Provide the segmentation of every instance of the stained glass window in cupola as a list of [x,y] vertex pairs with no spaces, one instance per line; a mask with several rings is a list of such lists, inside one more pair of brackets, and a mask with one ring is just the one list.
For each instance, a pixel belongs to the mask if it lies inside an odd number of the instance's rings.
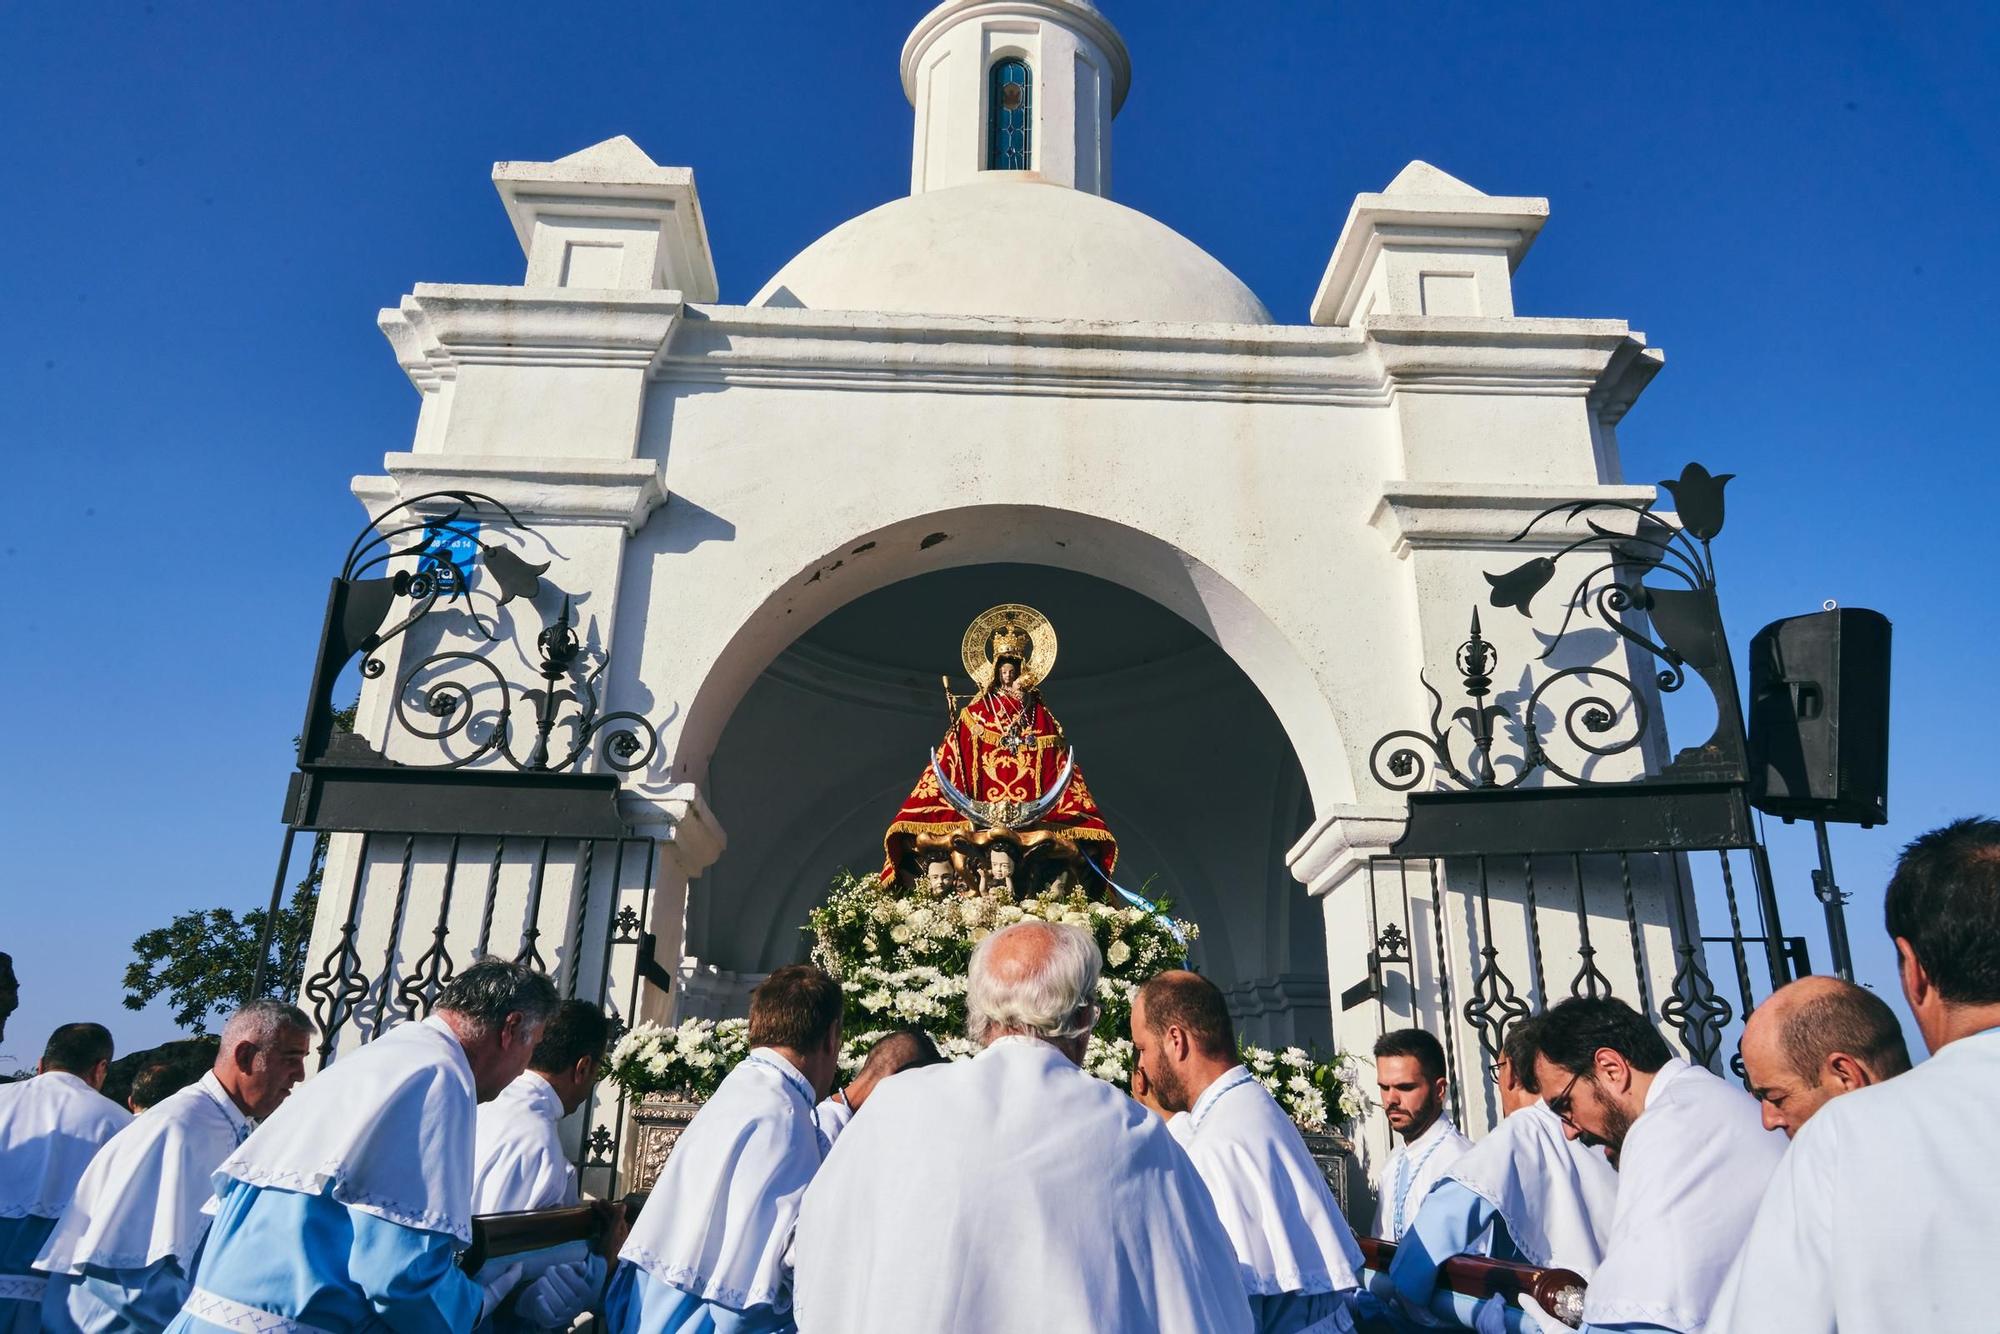
[[991,67],[989,85],[987,170],[1032,170],[1032,75],[1029,65],[1018,57],[999,60]]

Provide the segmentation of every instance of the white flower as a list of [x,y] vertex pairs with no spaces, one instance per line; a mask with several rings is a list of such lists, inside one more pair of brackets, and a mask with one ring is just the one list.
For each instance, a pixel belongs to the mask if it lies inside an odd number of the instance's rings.
[[1105,956],[1106,963],[1111,967],[1121,967],[1131,959],[1132,955],[1130,947],[1122,940],[1116,940],[1111,945]]
[[890,939],[897,944],[905,944],[910,941],[912,934],[911,930],[907,925],[899,924],[890,929]]

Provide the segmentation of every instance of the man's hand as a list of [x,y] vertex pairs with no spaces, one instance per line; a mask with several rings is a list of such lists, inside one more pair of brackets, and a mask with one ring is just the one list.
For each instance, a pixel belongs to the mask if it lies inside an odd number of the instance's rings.
[[523,1289],[515,1303],[515,1311],[522,1319],[541,1329],[568,1329],[577,1317],[594,1306],[600,1293],[593,1262],[587,1260],[552,1267]]
[[601,1230],[596,1254],[601,1256],[611,1265],[615,1265],[629,1232],[625,1203],[621,1200],[593,1200],[591,1205],[598,1215]]
[[525,1269],[518,1262],[504,1267],[478,1282],[482,1290],[482,1307],[480,1315],[481,1322],[491,1315],[518,1283]]

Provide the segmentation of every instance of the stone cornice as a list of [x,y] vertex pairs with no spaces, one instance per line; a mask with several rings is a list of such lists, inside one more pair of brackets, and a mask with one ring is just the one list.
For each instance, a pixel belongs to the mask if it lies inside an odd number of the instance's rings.
[[1279,326],[1059,320],[841,312],[755,307],[690,307],[657,373],[675,381],[830,388],[907,389],[919,391],[1272,401],[1385,403],[1384,385],[1364,339],[1349,331]]
[[392,310],[382,310],[377,321],[414,385],[424,391],[455,377],[461,365],[498,365],[650,369],[684,310],[681,293],[670,291],[618,291],[439,284],[420,284]]
[[1396,393],[1551,394],[1592,395],[1615,370],[1621,375],[1634,358],[1647,351],[1642,335],[1634,335],[1624,321],[1608,320],[1395,316],[1374,316],[1361,324],[1379,358],[1385,377]]
[[[1385,535],[1397,557],[1415,550],[1498,547],[1511,542],[1536,515],[1554,506],[1591,499],[1644,505],[1657,497],[1654,487],[1607,485],[1511,485],[1412,481],[1384,483],[1382,496],[1370,517],[1370,524]],[[1521,549],[1538,551],[1555,548],[1590,531],[1579,521],[1571,526],[1554,518],[1518,544]],[[1615,523],[1616,516],[1592,515],[1600,523]]]
[[1613,363],[1623,367],[1645,348],[1620,320],[1372,318],[1362,330],[1283,326],[1061,321],[816,311],[751,307],[690,307],[653,373],[674,382],[958,392],[1285,402],[1381,406],[1400,392],[1528,393],[1584,396],[1599,388]]
[[689,781],[654,790],[625,788],[619,795],[620,811],[638,834],[654,837],[669,868],[687,879],[693,879],[714,863],[727,845],[726,835],[699,788]]
[[503,503],[524,522],[543,526],[616,524],[635,534],[666,497],[658,464],[652,460],[566,459],[403,453],[385,455],[385,476],[354,477],[352,491],[375,514],[407,498],[443,490],[477,491]]
[[1385,854],[1401,836],[1408,821],[1407,807],[1346,805],[1329,807],[1287,853],[1286,862],[1294,877],[1316,898],[1332,894],[1365,869],[1371,857]]

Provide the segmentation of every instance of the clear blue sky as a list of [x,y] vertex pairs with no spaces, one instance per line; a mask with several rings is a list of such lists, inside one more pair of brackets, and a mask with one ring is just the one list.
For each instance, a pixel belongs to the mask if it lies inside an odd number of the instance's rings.
[[[11,717],[0,770],[0,948],[13,952],[25,992],[0,1056],[31,1061],[53,1023],[102,1018],[127,1049],[169,1036],[166,1014],[122,1011],[117,984],[133,935],[187,907],[261,901],[281,833],[276,819],[328,576],[361,516],[345,484],[409,442],[417,401],[373,323],[414,281],[519,282],[523,260],[487,176],[495,159],[548,160],[622,131],[662,162],[695,167],[726,301],[745,301],[784,260],[836,223],[907,190],[909,122],[895,59],[922,3],[233,5],[12,5],[0,10],[1,449]],[[1879,927],[1879,888],[1900,841],[1954,814],[1995,810],[1990,516],[2000,483],[1990,398],[1999,283],[1994,10],[1974,5],[1239,4],[1104,0],[1132,49],[1136,78],[1116,131],[1114,196],[1179,228],[1241,274],[1280,318],[1301,321],[1350,201],[1420,157],[1492,193],[1548,195],[1554,215],[1516,280],[1522,314],[1626,317],[1668,352],[1668,365],[1620,432],[1631,479],[1670,477],[1688,457],[1736,474],[1720,557],[1733,638],[1828,599],[1882,609],[1897,623],[1892,826],[1836,833],[1865,978],[1894,991]],[[1824,944],[1803,888],[1810,842],[1773,831],[1791,925]]]

